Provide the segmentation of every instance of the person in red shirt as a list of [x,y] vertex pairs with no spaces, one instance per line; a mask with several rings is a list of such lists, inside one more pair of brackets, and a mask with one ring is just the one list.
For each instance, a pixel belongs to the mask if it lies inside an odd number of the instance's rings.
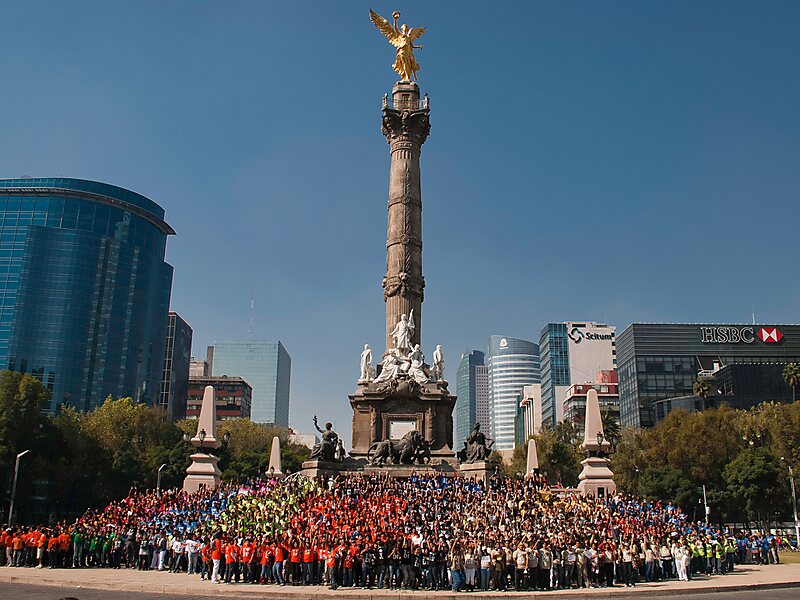
[[286,547],[279,542],[276,542],[274,550],[275,556],[275,561],[273,567],[273,574],[275,579],[281,586],[285,585],[285,580],[283,574],[283,569],[286,556],[288,554]]
[[211,579],[212,567],[212,553],[213,553],[211,541],[206,537],[200,547],[200,555],[202,563],[200,576],[201,581],[205,579]]
[[274,560],[274,551],[265,538],[262,542],[260,549],[261,554],[260,561],[261,568],[259,581],[262,585],[271,581],[272,579],[272,564]]
[[255,546],[250,538],[247,538],[241,547],[241,551],[240,568],[242,577],[244,583],[255,583],[255,571],[254,567],[255,563]]
[[223,547],[221,539],[217,538],[212,541],[212,563],[213,567],[212,574],[212,583],[220,584],[220,566],[223,554],[222,549]]
[[225,546],[225,561],[226,565],[225,580],[225,584],[231,584],[231,578],[234,578],[234,583],[239,583],[239,562],[241,554],[241,548],[236,544],[235,540],[231,540],[231,542]]
[[303,585],[311,585],[315,583],[315,566],[317,558],[315,550],[312,541],[312,545],[307,546],[303,549],[302,560],[302,567],[301,580]]
[[293,586],[300,585],[301,566],[303,554],[303,549],[300,545],[299,540],[294,539],[291,545],[289,556],[289,563],[288,576]]

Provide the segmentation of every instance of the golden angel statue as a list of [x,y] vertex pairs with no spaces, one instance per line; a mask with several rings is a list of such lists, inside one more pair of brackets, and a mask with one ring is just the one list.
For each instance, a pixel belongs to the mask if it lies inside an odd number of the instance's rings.
[[397,48],[396,59],[392,67],[401,77],[401,81],[412,81],[417,79],[416,72],[421,68],[415,59],[413,49],[422,49],[422,45],[416,46],[412,43],[425,32],[426,28],[421,27],[409,28],[404,23],[399,29],[396,22],[400,17],[400,12],[396,11],[392,14],[394,25],[390,24],[388,20],[382,17],[370,9],[370,19],[376,26],[388,39],[391,44]]

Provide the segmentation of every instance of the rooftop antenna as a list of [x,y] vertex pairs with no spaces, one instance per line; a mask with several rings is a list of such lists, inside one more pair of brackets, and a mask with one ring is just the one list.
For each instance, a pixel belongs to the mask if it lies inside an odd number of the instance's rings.
[[255,298],[254,291],[251,292],[251,297],[249,313],[248,328],[248,340],[252,340],[253,333],[254,313],[254,302]]

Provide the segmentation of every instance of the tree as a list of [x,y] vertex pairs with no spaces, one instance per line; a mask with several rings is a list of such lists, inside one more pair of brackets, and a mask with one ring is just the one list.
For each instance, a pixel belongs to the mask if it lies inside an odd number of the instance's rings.
[[734,501],[748,519],[758,522],[765,530],[770,520],[770,511],[776,512],[785,510],[788,500],[782,476],[783,472],[778,459],[770,449],[763,447],[745,448],[724,470],[724,478]]
[[[561,422],[553,429],[542,429],[539,434],[532,437],[536,440],[540,471],[547,479],[550,484],[560,483],[566,487],[573,487],[577,485],[581,466],[580,465],[583,456],[577,445],[577,432],[572,424],[567,422]],[[523,465],[516,471],[525,473],[525,465],[521,462],[527,447],[526,445],[524,450],[515,451],[515,469],[518,463]]]
[[667,500],[687,508],[695,502],[701,492],[699,488],[685,477],[683,473],[672,465],[665,465],[657,467],[649,467],[644,470],[639,481],[638,490],[643,497]]
[[705,410],[706,406],[706,401],[709,395],[710,395],[711,387],[708,379],[703,378],[699,378],[694,382],[693,387],[693,392],[696,397],[700,398],[701,402],[701,410]]
[[612,413],[610,409],[604,409],[601,414],[602,425],[605,438],[609,440],[614,439],[618,441],[620,440],[621,430],[618,418]]
[[787,384],[792,388],[793,394],[793,403],[796,399],[796,388],[799,383],[800,385],[800,365],[794,363],[787,364],[783,370],[783,377]]

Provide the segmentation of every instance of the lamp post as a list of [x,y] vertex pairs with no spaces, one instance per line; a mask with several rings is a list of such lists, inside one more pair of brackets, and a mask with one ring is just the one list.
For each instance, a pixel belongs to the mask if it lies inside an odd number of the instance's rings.
[[707,502],[706,488],[705,484],[702,485],[703,493],[703,501],[705,513],[705,522],[707,526],[711,510]]
[[11,527],[16,493],[19,470],[20,463],[20,459],[24,456],[30,452],[30,450],[25,450],[17,454],[15,464],[14,475],[12,487],[11,501],[10,502],[8,520],[8,526]]
[[166,462],[159,467],[157,474],[157,493],[160,493],[161,482],[162,474],[162,470],[168,466]]
[[[791,490],[792,494],[793,506],[793,512],[795,527],[796,540],[800,548],[800,521],[798,521],[797,504],[795,485],[792,466],[787,463],[787,466],[789,474]],[[781,460],[785,461],[785,458],[782,457]]]

